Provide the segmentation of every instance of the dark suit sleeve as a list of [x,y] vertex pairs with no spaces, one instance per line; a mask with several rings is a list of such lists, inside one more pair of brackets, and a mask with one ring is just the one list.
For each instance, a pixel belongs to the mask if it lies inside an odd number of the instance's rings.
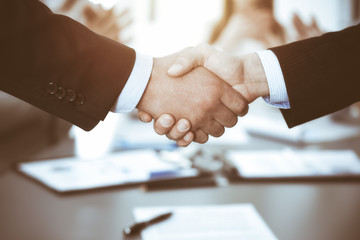
[[289,98],[291,109],[281,111],[289,127],[292,127],[339,110],[348,106],[355,102],[360,101],[360,24],[338,32],[327,33],[322,36],[296,42],[271,49],[278,58],[283,74]]
[[86,130],[91,130],[99,121],[104,119],[123,88],[132,70],[135,60],[135,54],[134,50],[121,44],[96,34],[77,22],[67,17],[54,14],[44,5],[36,0],[11,0],[0,2],[0,90],[8,93],[44,110],[68,121]]

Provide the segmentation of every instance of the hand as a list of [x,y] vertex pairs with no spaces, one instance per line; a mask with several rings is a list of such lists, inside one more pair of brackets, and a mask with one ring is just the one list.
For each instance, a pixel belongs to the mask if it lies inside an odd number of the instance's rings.
[[[162,113],[170,113],[176,121],[182,118],[188,119],[191,123],[185,127],[186,131],[192,130],[199,142],[206,142],[208,134],[216,137],[221,136],[224,132],[224,127],[231,127],[235,125],[237,121],[237,117],[246,114],[248,108],[248,104],[245,98],[233,89],[226,83],[213,74],[202,67],[197,68],[183,76],[175,78],[168,75],[167,70],[175,61],[179,53],[166,57],[154,59],[154,67],[147,87],[137,107],[137,108],[150,114],[150,117],[158,118]],[[178,126],[182,126],[180,121]]]
[[93,6],[89,4],[84,7],[82,12],[85,20],[85,25],[89,28],[95,32],[99,34],[110,38],[116,41],[121,41],[122,43],[129,42],[131,39],[124,39],[121,35],[122,31],[128,27],[129,27],[132,21],[130,17],[129,9],[125,9],[119,14],[115,13],[114,7],[108,10],[102,9],[101,5],[97,5]]
[[[154,129],[160,136],[165,134],[168,138],[176,141],[178,146],[182,147],[186,147],[193,141],[200,143],[205,143],[208,139],[208,134],[204,133],[197,133],[196,139],[193,132],[189,130],[191,127],[191,123],[186,119],[182,119],[176,122],[173,116],[169,114],[164,114],[157,118],[154,122]],[[137,114],[139,119],[143,122],[148,123],[152,121],[151,115],[143,111],[138,110]],[[174,127],[175,121],[176,125]]]
[[305,24],[301,18],[296,14],[294,14],[292,18],[292,21],[296,31],[296,40],[301,40],[306,39],[311,37],[315,37],[323,34],[323,33],[318,26],[316,19],[313,16],[309,25]]
[[[203,66],[221,78],[244,96],[247,100],[250,103],[260,96],[265,96],[269,94],[269,91],[264,71],[260,60],[256,54],[250,54],[239,57],[232,56],[220,51],[207,45],[200,45],[194,48],[190,48],[186,49],[180,53],[176,61],[168,71],[168,74],[174,77],[182,76],[184,74],[199,66]],[[155,130],[160,134],[166,134],[171,139],[176,139],[179,146],[186,146],[191,143],[192,139],[198,142],[197,138],[193,139],[191,134],[187,131],[181,131],[178,127],[181,121],[182,122],[190,124],[186,119],[182,119],[175,124],[174,118],[168,115],[165,115],[155,120],[154,125]],[[152,116],[143,111],[139,111],[138,114],[139,119],[145,122],[151,121]],[[168,120],[169,118],[168,124],[163,124],[165,116]]]

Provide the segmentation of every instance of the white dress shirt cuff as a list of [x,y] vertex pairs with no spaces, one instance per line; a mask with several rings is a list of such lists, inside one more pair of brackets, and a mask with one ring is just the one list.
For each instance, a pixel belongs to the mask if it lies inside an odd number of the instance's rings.
[[135,109],[143,94],[148,83],[152,71],[153,63],[153,57],[141,54],[136,52],[136,57],[134,66],[129,78],[123,89],[112,110],[114,112],[120,113],[121,112],[129,112]]
[[290,108],[290,105],[284,78],[279,62],[275,54],[270,50],[265,50],[256,52],[260,59],[265,72],[269,88],[270,96],[268,97],[264,97],[264,100],[271,105],[277,107],[277,108],[288,109]]

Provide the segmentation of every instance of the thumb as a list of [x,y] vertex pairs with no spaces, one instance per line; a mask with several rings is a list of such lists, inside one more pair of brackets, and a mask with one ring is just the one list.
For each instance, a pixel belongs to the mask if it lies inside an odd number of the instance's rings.
[[204,57],[202,53],[192,46],[191,48],[187,48],[180,52],[174,64],[172,64],[168,70],[168,74],[173,77],[178,77],[183,75],[189,72],[193,69],[199,66],[202,66],[204,61],[203,62]]

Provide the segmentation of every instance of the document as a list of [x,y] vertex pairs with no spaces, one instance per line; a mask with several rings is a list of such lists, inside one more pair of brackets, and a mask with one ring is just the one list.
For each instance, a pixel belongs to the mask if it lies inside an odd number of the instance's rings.
[[350,150],[292,150],[287,148],[282,150],[245,151],[240,151],[236,150],[227,152],[226,158],[235,169],[240,177],[247,178],[274,178],[309,177],[360,177],[360,160],[354,151]]
[[300,144],[315,144],[338,141],[342,140],[355,138],[360,135],[360,125],[342,124],[332,121],[331,116],[326,116],[289,129],[283,119],[280,113],[267,115],[260,115],[252,114],[243,119],[241,123],[248,133],[258,136],[262,136],[268,138]]
[[74,157],[70,158],[52,159],[41,161],[21,163],[18,166],[19,171],[39,181],[45,185],[59,192],[74,191],[104,187],[137,183],[141,183],[153,180],[192,177],[199,175],[199,171],[193,168],[184,167],[177,163],[166,161],[159,156],[154,150],[136,150],[114,153],[91,160],[85,160]]
[[173,212],[172,216],[168,219],[159,223],[150,226],[143,230],[141,234],[143,240],[275,240],[277,239],[268,227],[255,208],[252,204],[230,204],[228,205],[216,205],[194,206],[162,207],[143,207],[134,209],[134,213],[136,221],[141,221],[149,219],[159,214],[166,212]]

